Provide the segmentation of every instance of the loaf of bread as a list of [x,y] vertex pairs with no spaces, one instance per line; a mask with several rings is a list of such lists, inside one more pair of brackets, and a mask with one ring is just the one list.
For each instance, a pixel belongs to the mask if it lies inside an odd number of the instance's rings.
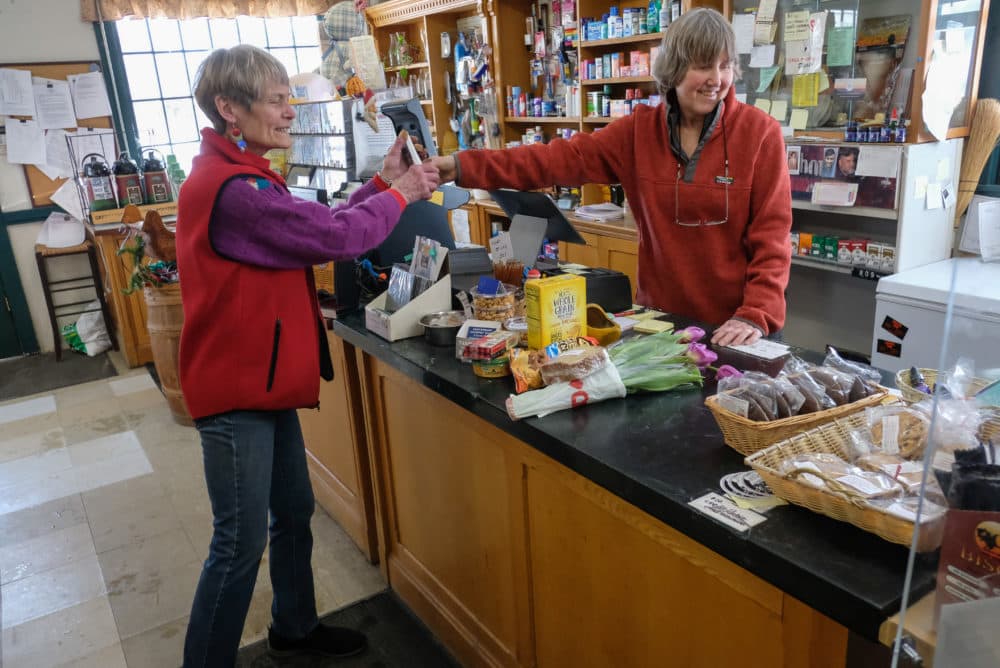
[[557,356],[546,361],[540,368],[542,378],[546,385],[581,379],[602,368],[609,363],[609,357],[605,348],[597,346],[590,346],[563,351]]

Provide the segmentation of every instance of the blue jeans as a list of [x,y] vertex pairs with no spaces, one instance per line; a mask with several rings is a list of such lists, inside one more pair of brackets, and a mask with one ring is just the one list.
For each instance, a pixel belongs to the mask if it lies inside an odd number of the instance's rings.
[[315,503],[307,468],[303,438],[295,410],[276,411],[234,411],[199,419],[195,422],[201,436],[207,485],[214,517],[214,532],[196,591],[185,641],[184,668],[214,668],[234,665],[259,566],[269,533],[270,537],[270,573],[273,591],[272,628],[280,635],[293,640],[304,637],[318,625],[311,562],[313,540],[310,525]]

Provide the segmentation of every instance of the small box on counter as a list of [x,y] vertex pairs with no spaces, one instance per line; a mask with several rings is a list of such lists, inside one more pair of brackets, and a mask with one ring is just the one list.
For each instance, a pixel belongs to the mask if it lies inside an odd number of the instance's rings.
[[562,274],[545,278],[528,280],[525,284],[526,315],[528,326],[528,348],[540,349],[555,341],[574,338],[584,335],[586,331],[586,281],[583,276],[571,274]]
[[456,336],[456,358],[460,359],[464,359],[463,354],[467,346],[472,342],[488,335],[501,329],[502,323],[498,321],[491,321],[468,319],[463,324]]

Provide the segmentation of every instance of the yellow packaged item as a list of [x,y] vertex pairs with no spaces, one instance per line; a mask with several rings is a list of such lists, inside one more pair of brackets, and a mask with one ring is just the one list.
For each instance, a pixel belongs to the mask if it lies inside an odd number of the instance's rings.
[[673,329],[674,326],[672,322],[652,319],[641,321],[634,326],[633,331],[641,333],[652,334]]
[[568,274],[561,274],[556,276],[530,280],[525,283],[526,317],[528,325],[528,347],[534,349],[540,349],[554,341],[578,337],[586,334],[586,282],[583,276]]

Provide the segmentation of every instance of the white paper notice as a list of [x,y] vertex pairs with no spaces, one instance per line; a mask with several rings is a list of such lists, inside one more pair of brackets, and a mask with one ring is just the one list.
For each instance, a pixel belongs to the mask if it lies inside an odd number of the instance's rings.
[[735,40],[736,48],[738,54],[747,54],[751,53],[753,46],[754,26],[755,14],[735,14],[732,19],[732,26],[735,33],[736,41]]
[[788,354],[790,350],[789,346],[778,342],[767,339],[759,339],[755,343],[747,345],[738,345],[726,346],[755,357],[770,360],[777,359]]
[[914,177],[914,198],[918,200],[923,200],[926,196],[927,187],[930,179],[926,176],[921,175]]
[[774,42],[777,24],[774,19],[775,13],[777,6],[777,0],[761,0],[759,4],[754,26],[754,44],[770,44]]
[[51,196],[51,200],[58,206],[75,218],[79,220],[85,220],[78,189],[74,179],[67,179]]
[[788,40],[785,44],[785,74],[790,76],[817,72],[821,70],[826,18],[826,11],[811,13],[808,23],[809,32],[806,38],[798,40]]
[[387,88],[385,73],[378,55],[373,37],[369,34],[350,38],[351,61],[358,76],[373,90]]
[[925,85],[921,98],[923,107],[922,111],[926,127],[938,140],[945,141],[953,112],[964,93],[965,78],[953,73],[963,71],[959,56],[946,53],[936,45],[927,70]]
[[508,232],[502,232],[490,238],[491,261],[495,264],[514,260],[514,253],[510,233]]
[[860,176],[869,176],[891,178],[896,178],[902,150],[900,147],[878,146],[860,146],[855,175]]
[[785,120],[786,120],[788,108],[788,104],[787,100],[776,100],[772,102],[770,113],[770,115],[784,125]]
[[750,510],[742,509],[728,499],[716,493],[710,493],[689,502],[690,506],[732,528],[742,532],[747,530],[767,520],[764,515]]
[[809,39],[810,35],[809,20],[810,22],[810,14],[808,10],[790,11],[784,13],[784,42]]
[[67,132],[60,129],[45,131],[45,143],[46,163],[38,165],[39,169],[50,179],[67,178],[74,174],[74,169],[70,157],[66,139]]
[[77,127],[77,123],[73,108],[68,82],[34,77],[33,82],[33,91],[38,121],[42,129],[72,128]]
[[979,236],[979,225],[980,203],[987,202],[1000,202],[1000,198],[993,198],[982,195],[973,195],[967,209],[962,227],[959,249],[966,252],[977,254],[981,254],[981,250]]
[[811,203],[816,204],[834,206],[853,206],[856,200],[858,188],[858,183],[848,183],[828,181],[825,181],[814,184],[811,199]]
[[456,243],[471,243],[471,238],[469,222],[468,211],[461,208],[457,208],[451,211],[451,225]]
[[926,208],[930,210],[942,208],[942,203],[941,184],[936,182],[927,183],[926,192]]
[[76,118],[85,119],[110,116],[111,110],[105,87],[105,83],[101,72],[90,72],[82,74],[67,76],[70,83]]
[[957,603],[942,606],[937,631],[937,641],[933,665],[943,667],[960,666],[964,668],[993,668],[1000,664],[1000,634],[996,634],[997,620],[1000,616],[1000,597],[993,597],[969,602]]
[[1000,259],[1000,201],[992,200],[980,202],[978,206],[979,230],[979,242],[982,257],[984,261],[992,261]]
[[767,45],[753,46],[749,66],[756,68],[771,67],[774,63],[776,47],[773,43]]
[[9,119],[6,124],[7,146],[7,161],[12,164],[43,164],[46,160],[44,138],[43,132],[36,120],[19,120]]
[[35,108],[30,71],[5,68],[0,68],[0,115],[21,116],[35,116]]
[[[80,128],[75,132],[66,133],[72,137],[72,157],[82,163],[85,156],[91,153],[97,153],[103,156],[110,163],[116,154],[113,130],[105,128]],[[74,173],[78,166],[74,165]]]
[[807,127],[809,111],[805,109],[793,109],[791,113],[790,127],[794,129],[804,129]]

